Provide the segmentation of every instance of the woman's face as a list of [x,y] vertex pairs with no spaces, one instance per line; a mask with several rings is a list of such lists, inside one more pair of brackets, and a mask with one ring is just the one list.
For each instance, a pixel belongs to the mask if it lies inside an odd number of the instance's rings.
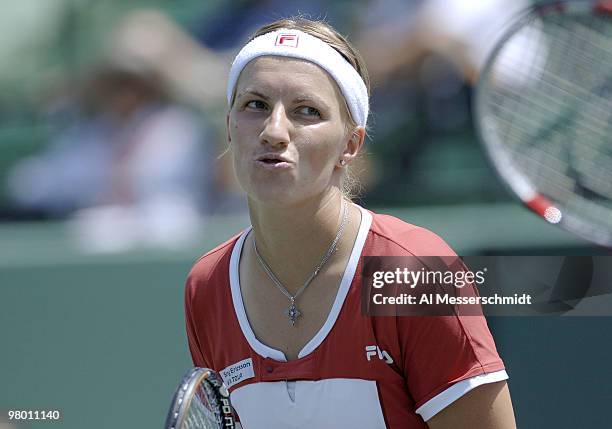
[[347,115],[344,99],[332,78],[317,65],[300,59],[267,56],[255,59],[244,68],[237,84],[234,103],[228,115],[228,133],[234,157],[234,165],[239,182],[250,198],[266,203],[287,204],[316,196],[326,191],[333,184],[339,186],[341,171],[337,166],[349,139],[346,127]]

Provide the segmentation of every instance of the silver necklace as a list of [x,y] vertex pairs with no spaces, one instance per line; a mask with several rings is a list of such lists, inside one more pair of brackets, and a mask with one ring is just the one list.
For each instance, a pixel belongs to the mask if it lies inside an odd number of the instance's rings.
[[348,217],[348,210],[344,199],[342,202],[342,220],[336,235],[330,246],[320,262],[316,267],[304,284],[294,295],[291,295],[272,271],[268,264],[266,263],[258,252],[254,235],[252,240],[254,251],[258,258],[259,262],[275,285],[290,301],[290,305],[284,312],[288,318],[292,326],[295,326],[296,320],[302,314],[296,307],[295,301],[308,286],[328,261],[334,252],[341,237]]

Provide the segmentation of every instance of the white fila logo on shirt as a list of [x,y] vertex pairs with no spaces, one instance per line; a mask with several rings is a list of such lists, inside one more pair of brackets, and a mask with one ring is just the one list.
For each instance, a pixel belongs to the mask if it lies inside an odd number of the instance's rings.
[[380,349],[377,345],[371,345],[365,347],[366,357],[369,362],[373,356],[378,356],[379,360],[384,360],[387,364],[391,364],[394,362],[390,355],[385,351]]

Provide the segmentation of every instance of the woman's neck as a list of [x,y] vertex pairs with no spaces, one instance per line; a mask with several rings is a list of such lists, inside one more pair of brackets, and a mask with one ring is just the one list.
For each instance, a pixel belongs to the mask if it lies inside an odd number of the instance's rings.
[[255,239],[258,251],[263,258],[290,293],[297,291],[319,263],[327,251],[338,232],[341,220],[342,201],[343,197],[339,191],[333,190],[320,198],[304,201],[298,205],[281,207],[276,206],[272,207],[249,200],[249,210],[254,234],[249,235],[251,239]]

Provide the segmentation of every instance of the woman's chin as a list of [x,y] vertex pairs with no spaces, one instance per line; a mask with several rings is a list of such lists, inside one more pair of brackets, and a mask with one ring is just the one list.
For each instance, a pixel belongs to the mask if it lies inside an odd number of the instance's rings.
[[250,193],[249,197],[254,200],[261,204],[282,206],[290,204],[295,201],[299,200],[299,196],[294,193],[287,190],[281,189],[272,190],[270,189],[266,189],[258,192]]
[[278,182],[259,186],[251,186],[247,193],[249,198],[261,204],[280,206],[284,206],[291,205],[308,198],[307,193],[288,183]]

